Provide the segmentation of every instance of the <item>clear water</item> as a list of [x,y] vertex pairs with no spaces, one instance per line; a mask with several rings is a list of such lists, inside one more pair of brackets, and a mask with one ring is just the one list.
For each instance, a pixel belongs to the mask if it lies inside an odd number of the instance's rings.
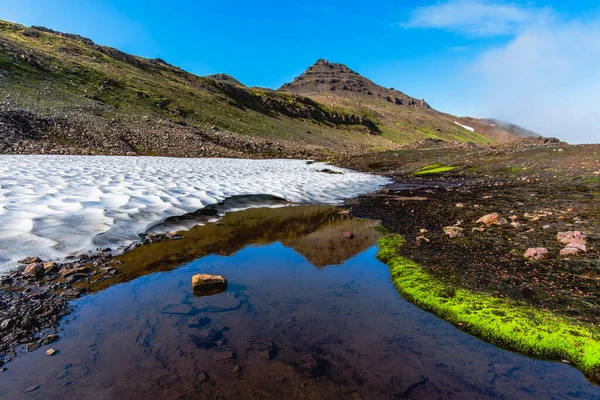
[[[142,399],[210,398],[239,399],[291,398],[306,399],[399,399],[403,398],[420,399],[600,399],[600,389],[587,381],[580,372],[566,364],[532,359],[500,349],[477,339],[403,300],[390,281],[388,267],[376,260],[376,248],[372,246],[337,265],[316,267],[297,251],[278,242],[247,246],[233,254],[204,256],[171,271],[154,273],[112,287],[76,301],[77,310],[63,321],[60,341],[51,345],[60,352],[52,358],[43,354],[47,347],[13,360],[0,376],[0,399],[55,399],[70,398],[103,399],[127,398]],[[221,274],[229,280],[228,291],[214,296],[194,297],[190,282],[195,273]],[[25,394],[25,388],[39,386],[35,391]]]

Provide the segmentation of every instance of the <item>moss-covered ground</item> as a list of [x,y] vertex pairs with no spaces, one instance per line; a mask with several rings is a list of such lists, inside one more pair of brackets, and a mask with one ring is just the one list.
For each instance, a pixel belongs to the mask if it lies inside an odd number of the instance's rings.
[[600,329],[590,324],[586,324],[511,300],[459,288],[454,288],[435,278],[422,267],[399,254],[404,241],[400,235],[392,234],[380,239],[378,258],[389,266],[392,280],[402,296],[422,308],[429,311],[472,334],[499,346],[539,358],[569,361],[589,377],[597,377],[600,370]]

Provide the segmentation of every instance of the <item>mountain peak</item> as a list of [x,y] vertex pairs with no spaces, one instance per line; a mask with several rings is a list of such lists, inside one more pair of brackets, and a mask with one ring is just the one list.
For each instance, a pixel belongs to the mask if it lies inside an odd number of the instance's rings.
[[281,86],[278,90],[299,94],[327,94],[345,97],[362,97],[381,98],[396,105],[414,107],[422,107],[429,108],[429,105],[423,100],[419,100],[411,97],[397,90],[385,88],[362,76],[345,65],[340,63],[333,63],[325,59],[319,59],[303,73],[292,81]]

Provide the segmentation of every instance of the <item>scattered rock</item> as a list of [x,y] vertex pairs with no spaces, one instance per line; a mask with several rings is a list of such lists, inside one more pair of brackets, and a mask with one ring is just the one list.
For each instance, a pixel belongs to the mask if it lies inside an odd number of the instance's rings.
[[31,278],[39,279],[43,278],[44,274],[44,268],[42,263],[40,262],[35,262],[27,265],[24,270],[23,273],[24,276]]
[[26,351],[29,352],[35,351],[37,349],[42,346],[38,343],[34,343],[36,342],[32,343],[28,343],[26,346]]
[[47,345],[52,343],[58,340],[59,338],[59,336],[55,334],[49,334],[51,335],[47,335],[42,341],[42,345]]
[[588,249],[587,250],[587,246],[584,244],[570,244],[560,251],[560,256],[576,255],[582,252],[586,253]]
[[451,238],[457,238],[464,237],[464,229],[459,227],[453,226],[443,227],[443,232]]
[[13,319],[9,318],[4,320],[0,323],[0,330],[6,330],[11,328],[15,325],[16,321]]
[[344,232],[343,235],[344,238],[348,239],[352,239],[354,238],[354,234],[351,232]]
[[541,260],[547,258],[548,254],[548,250],[547,248],[543,248],[539,247],[541,248],[529,248],[524,254],[524,258],[532,260]]
[[48,356],[52,356],[56,354],[57,352],[58,351],[53,348],[48,349],[45,353]]
[[90,272],[90,268],[86,266],[82,266],[84,267],[66,269],[62,269],[59,273],[60,276],[64,278],[77,274],[85,273],[86,274]]
[[480,223],[483,224],[487,226],[494,225],[504,225],[508,222],[498,213],[493,213],[485,215],[477,220],[476,223]]
[[225,289],[228,283],[226,279],[219,275],[197,274],[192,277],[192,287],[194,291],[201,292],[209,292],[209,291]]
[[569,231],[565,232],[561,232],[557,234],[557,240],[561,243],[566,245],[570,245],[572,244],[577,245],[581,244],[583,245],[587,245],[587,236],[580,231]]
[[241,371],[241,366],[237,365],[235,365],[232,370],[233,372],[237,372]]
[[210,380],[210,376],[205,372],[203,372],[198,375],[198,379],[200,383]]
[[58,265],[56,262],[50,261],[52,262],[47,262],[43,263],[43,267],[46,274],[47,273],[58,272]]

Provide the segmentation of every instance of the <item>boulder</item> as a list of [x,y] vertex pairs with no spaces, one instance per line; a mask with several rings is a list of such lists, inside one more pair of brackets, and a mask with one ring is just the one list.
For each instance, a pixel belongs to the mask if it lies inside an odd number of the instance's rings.
[[26,266],[24,270],[23,275],[30,278],[34,278],[39,279],[43,278],[44,274],[44,267],[42,263],[40,262],[35,262]]
[[344,232],[343,235],[344,238],[348,239],[352,239],[354,238],[354,234],[351,232]]
[[532,260],[541,260],[547,258],[548,254],[548,249],[546,248],[528,248],[524,254],[524,258]]
[[192,287],[195,292],[209,292],[217,290],[224,290],[227,286],[227,280],[220,275],[198,274],[192,277]]
[[457,238],[464,237],[464,229],[459,227],[453,226],[443,227],[443,232],[451,238]]
[[565,232],[561,232],[557,234],[557,240],[561,243],[567,245],[587,245],[587,236],[583,233],[579,231],[569,231]]
[[486,226],[495,225],[505,225],[508,221],[502,217],[499,213],[493,213],[485,215],[477,220],[476,223],[480,223],[486,225]]

